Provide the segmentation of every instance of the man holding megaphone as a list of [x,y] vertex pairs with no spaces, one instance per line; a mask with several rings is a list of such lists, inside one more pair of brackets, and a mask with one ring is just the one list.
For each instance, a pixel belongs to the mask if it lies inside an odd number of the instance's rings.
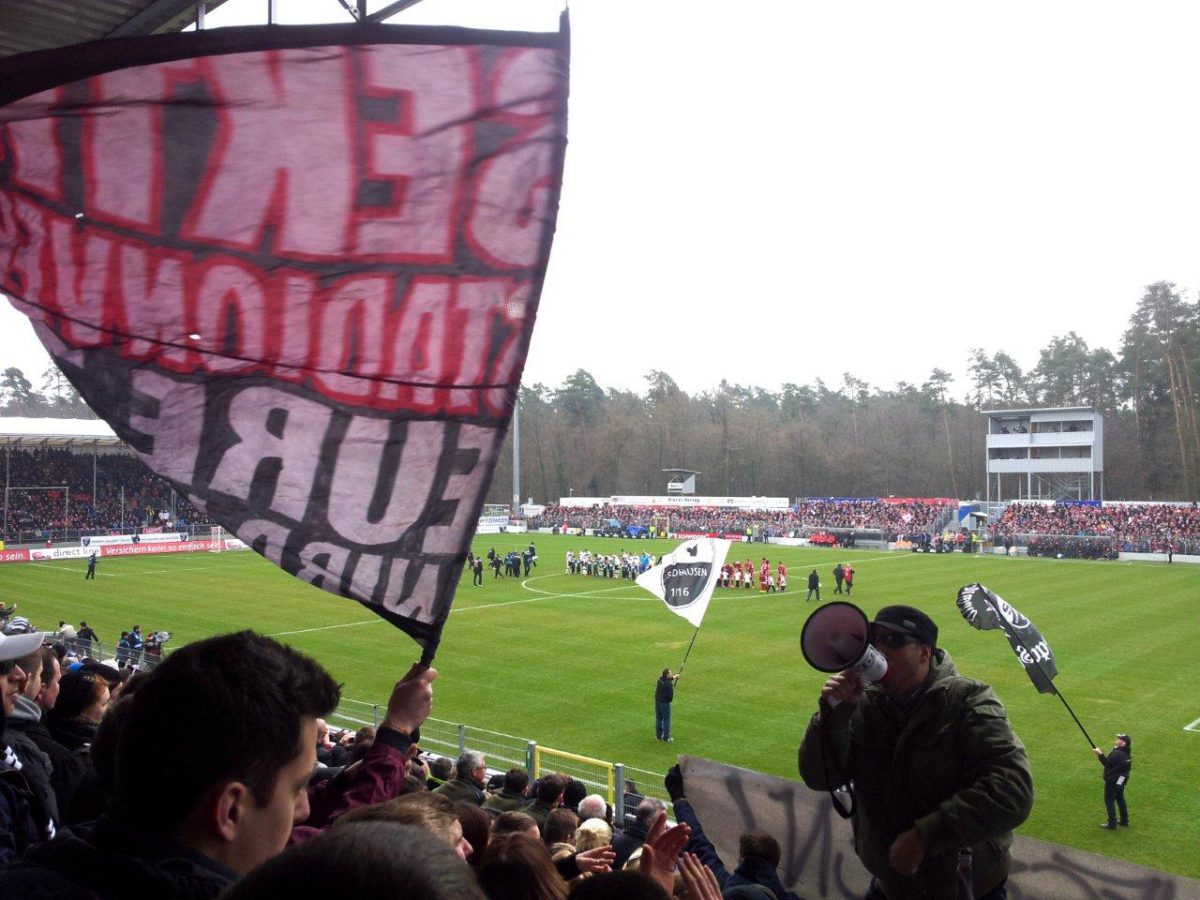
[[[843,660],[844,670],[832,675],[821,688],[818,712],[812,717],[799,751],[799,772],[809,788],[832,791],[849,785],[856,851],[873,878],[866,900],[901,900],[918,897],[930,900],[1005,900],[1012,830],[1026,819],[1032,807],[1032,777],[1024,746],[1012,730],[1003,705],[988,685],[959,675],[947,652],[937,647],[938,627],[925,613],[911,606],[884,606],[871,622],[851,604],[836,604],[816,612],[806,624],[801,647],[814,667],[828,671],[835,660]],[[847,610],[835,607],[849,607],[861,617],[861,628]]]

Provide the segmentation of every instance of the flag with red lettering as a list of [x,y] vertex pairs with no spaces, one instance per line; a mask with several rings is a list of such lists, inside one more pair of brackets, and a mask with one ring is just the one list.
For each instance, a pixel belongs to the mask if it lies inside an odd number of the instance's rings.
[[105,41],[0,60],[0,289],[30,319],[60,368],[89,403],[158,475],[258,552],[305,581],[364,604],[417,639],[432,659],[513,409],[554,232],[566,139],[568,48],[565,20],[559,33],[537,34],[376,25],[233,28],[196,33]]

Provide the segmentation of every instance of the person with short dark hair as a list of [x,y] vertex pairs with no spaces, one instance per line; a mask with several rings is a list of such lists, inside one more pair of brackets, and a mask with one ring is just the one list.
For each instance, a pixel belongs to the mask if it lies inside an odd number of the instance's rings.
[[529,834],[540,840],[540,829],[536,821],[525,812],[513,810],[500,813],[492,823],[491,834],[493,839],[502,835],[521,833]]
[[807,579],[807,589],[806,602],[810,601],[815,593],[818,604],[821,600],[820,593],[820,585],[819,574],[815,568],[810,573]]
[[99,638],[96,632],[89,626],[87,622],[81,620],[79,629],[77,633],[76,644],[79,652],[84,656],[88,656],[92,652],[93,642],[99,644]]
[[481,808],[471,803],[459,801],[453,805],[461,827],[463,838],[472,846],[472,852],[467,861],[473,868],[477,868],[490,841],[490,835],[492,820],[491,816]]
[[887,672],[878,683],[864,687],[854,671],[832,675],[821,689],[818,712],[811,719],[799,751],[799,771],[809,788],[830,791],[852,782],[857,802],[853,818],[856,852],[873,877],[867,900],[903,896],[958,897],[960,849],[973,850],[972,884],[977,900],[1001,900],[1005,897],[1013,830],[1029,816],[1033,798],[1032,776],[1025,748],[1012,729],[1003,705],[989,685],[959,675],[948,653],[937,647],[938,628],[929,616],[917,608],[897,605],[881,608],[870,625],[868,640],[887,660]]
[[672,673],[671,669],[665,668],[656,683],[655,696],[655,715],[656,739],[666,742],[672,742],[671,731],[671,706],[674,696],[675,685],[681,675]]
[[[1129,734],[1121,733],[1116,736],[1114,748],[1107,754],[1095,746],[1093,750],[1104,769],[1103,775],[1105,787],[1104,797],[1108,820],[1100,826],[1113,831],[1119,826],[1129,826],[1129,818],[1124,793],[1132,767],[1131,752],[1131,740]],[[1119,821],[1117,815],[1118,809],[1120,816]]]
[[553,858],[557,858],[559,852],[565,851],[568,855],[575,852],[573,838],[579,823],[578,816],[572,811],[563,807],[556,807],[547,815],[545,826],[542,830],[542,839],[549,849]]
[[525,806],[527,800],[526,795],[529,783],[529,775],[525,769],[518,767],[512,767],[503,775],[503,787],[497,792],[492,794],[482,805],[483,809],[491,814],[512,810],[518,810]]
[[568,778],[555,773],[548,773],[539,778],[535,786],[534,801],[522,810],[535,820],[540,830],[544,831],[549,813],[561,804]]
[[8,900],[24,900],[59,894],[110,898],[162,896],[212,899],[239,877],[280,852],[292,836],[294,825],[312,814],[320,828],[351,806],[371,801],[397,781],[385,761],[402,774],[412,733],[429,714],[435,670],[412,669],[395,687],[372,754],[359,765],[360,778],[341,785],[336,797],[306,789],[315,764],[316,720],[336,708],[340,688],[317,662],[274,640],[247,631],[202,640],[178,649],[149,674],[128,702],[116,740],[114,790],[109,812],[88,829],[66,832],[29,854],[20,865],[0,873],[0,894]]
[[86,752],[94,738],[96,730],[110,703],[111,691],[106,680],[97,673],[90,671],[77,670],[68,672],[62,677],[57,702],[47,717],[47,726],[55,739],[72,751],[78,753]]
[[428,789],[433,791],[454,777],[455,767],[453,760],[446,757],[437,757],[429,763],[430,776],[428,782]]

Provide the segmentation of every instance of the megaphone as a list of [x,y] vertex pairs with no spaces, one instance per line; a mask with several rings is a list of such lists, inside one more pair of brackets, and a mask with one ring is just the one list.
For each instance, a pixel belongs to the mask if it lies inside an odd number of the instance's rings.
[[887,660],[869,642],[869,621],[864,612],[856,606],[847,602],[835,601],[819,608],[808,618],[802,630],[800,641],[803,656],[812,667],[823,672],[836,673],[852,669],[864,686],[881,680],[887,672]]

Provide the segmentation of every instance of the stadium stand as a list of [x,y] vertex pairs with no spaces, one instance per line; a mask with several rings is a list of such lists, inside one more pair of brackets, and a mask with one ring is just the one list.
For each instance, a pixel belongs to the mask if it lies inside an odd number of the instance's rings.
[[993,532],[999,539],[1008,536],[1023,539],[1030,554],[1084,558],[1115,558],[1119,552],[1131,553],[1165,552],[1169,547],[1173,553],[1194,553],[1200,550],[1200,511],[1196,504],[1144,503],[1108,503],[1103,505],[1088,503],[1019,503],[1010,504],[994,525]]
[[[6,448],[7,484],[3,539],[12,544],[52,538],[56,540],[69,539],[84,531],[107,531],[164,524],[158,513],[166,511],[173,527],[211,524],[209,519],[129,453],[112,452],[94,454],[63,448]],[[68,496],[64,498],[61,486],[66,484]]]
[[672,531],[735,535],[760,534],[764,537],[795,536],[803,530],[828,529],[876,530],[885,533],[887,540],[897,540],[901,535],[934,531],[956,505],[954,501],[914,499],[902,501],[859,498],[805,498],[787,510],[752,510],[724,507],[701,507],[689,508],[601,504],[591,507],[551,505],[529,522],[530,528],[585,529],[591,531],[602,531],[611,520],[649,528],[657,517],[670,516]]

